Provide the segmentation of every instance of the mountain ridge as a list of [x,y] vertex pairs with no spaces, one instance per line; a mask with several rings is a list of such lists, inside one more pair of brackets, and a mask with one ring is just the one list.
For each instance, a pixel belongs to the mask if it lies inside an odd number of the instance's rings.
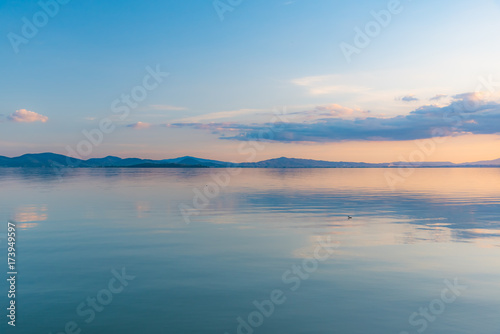
[[411,167],[429,168],[450,167],[500,167],[500,159],[457,164],[449,162],[433,162],[413,163],[405,162],[377,163],[330,161],[282,157],[255,162],[247,162],[237,163],[206,159],[189,156],[185,156],[172,159],[166,159],[158,160],[135,158],[122,158],[114,156],[108,156],[101,158],[93,158],[85,160],[54,153],[47,152],[45,153],[30,153],[15,157],[0,156],[0,167],[41,168],[59,168],[63,167],[68,168],[97,168],[116,167],[127,168],[131,167],[138,168],[217,168],[230,167],[253,168],[384,168]]

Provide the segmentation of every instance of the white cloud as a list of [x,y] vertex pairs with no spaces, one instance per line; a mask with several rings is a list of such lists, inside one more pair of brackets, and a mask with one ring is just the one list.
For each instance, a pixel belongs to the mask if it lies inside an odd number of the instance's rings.
[[148,110],[165,111],[181,111],[186,110],[188,109],[184,107],[180,107],[169,105],[150,105],[144,109]]
[[339,75],[325,75],[323,76],[312,76],[300,78],[292,80],[293,84],[304,87],[308,90],[308,93],[314,96],[323,95],[333,94],[354,93],[358,93],[365,92],[370,90],[370,88],[360,85],[352,84],[344,84],[345,80]]
[[251,115],[254,115],[258,113],[265,112],[265,110],[261,109],[238,109],[240,110],[229,111],[225,111],[210,113],[202,115],[190,117],[174,121],[177,122],[185,122],[190,123],[216,120],[225,119],[232,119],[236,117]]
[[433,101],[440,101],[440,100],[445,98],[449,96],[445,94],[438,94],[428,100]]
[[[293,78],[289,83],[303,91],[305,95],[314,98],[321,103],[328,102],[323,99],[330,99],[340,104],[371,111],[376,114],[397,115],[402,115],[412,111],[416,105],[423,104],[423,100],[410,103],[399,100],[395,102],[395,97],[403,97],[410,92],[419,97],[435,96],[437,92],[450,95],[454,91],[469,91],[477,86],[477,81],[466,81],[461,78],[451,78],[433,75],[429,76],[427,72],[411,68],[384,68],[375,70],[349,72]],[[450,82],[461,83],[462,88],[454,89]]]
[[8,120],[15,122],[22,122],[27,123],[36,122],[40,122],[44,123],[48,121],[48,117],[43,115],[41,115],[35,112],[29,111],[25,109],[20,109],[8,116]]

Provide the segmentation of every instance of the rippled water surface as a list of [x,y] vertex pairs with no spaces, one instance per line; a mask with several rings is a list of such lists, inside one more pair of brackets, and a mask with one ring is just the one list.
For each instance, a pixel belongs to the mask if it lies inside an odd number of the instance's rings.
[[[17,327],[7,326],[4,306],[0,328],[11,333],[155,333],[364,333],[445,333],[500,334],[500,169],[419,169],[391,190],[387,182],[388,169],[248,169],[230,177],[224,169],[78,169],[66,171],[62,178],[46,169],[0,169],[0,212],[3,229],[0,235],[2,258],[6,258],[7,220],[17,222]],[[7,283],[1,280],[2,305],[7,306]],[[129,279],[123,284],[115,278],[124,270]]]

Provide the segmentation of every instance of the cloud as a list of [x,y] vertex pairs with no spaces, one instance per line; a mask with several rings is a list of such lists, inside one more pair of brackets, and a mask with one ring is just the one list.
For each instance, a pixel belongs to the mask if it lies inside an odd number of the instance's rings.
[[[201,124],[212,123],[219,122],[216,124],[240,124],[244,123],[248,124],[261,122],[265,122],[276,117],[275,114],[282,114],[275,108],[274,110],[258,109],[241,109],[237,110],[216,112],[174,120],[169,125],[182,124]],[[286,114],[294,117],[294,121],[315,121],[313,120],[333,117],[338,118],[363,118],[368,116],[371,112],[356,108],[349,108],[335,103],[316,106],[306,105],[308,106],[299,106],[287,107],[286,109],[298,110]]]
[[309,94],[314,96],[334,94],[345,94],[358,93],[365,92],[371,89],[367,87],[354,84],[348,84],[344,83],[344,78],[339,75],[325,75],[323,76],[312,76],[294,79],[291,82],[295,85],[303,87],[307,89]]
[[143,122],[139,122],[132,124],[126,126],[135,129],[145,129],[151,127],[151,124]]
[[25,109],[21,109],[16,111],[7,117],[9,121],[18,122],[30,123],[33,122],[40,122],[44,123],[48,121],[48,117],[43,115],[41,115],[35,112],[29,111]]
[[295,112],[289,115],[303,115],[310,119],[337,118],[363,118],[367,117],[370,113],[370,111],[366,111],[358,108],[350,108],[334,103],[330,104],[317,106],[310,110]]
[[[437,136],[454,136],[466,134],[493,134],[500,133],[500,104],[483,100],[480,94],[474,93],[467,93],[454,96],[452,101],[446,106],[429,105],[421,107],[405,115],[390,117],[359,117],[351,119],[335,117],[325,117],[316,119],[311,122],[299,122],[295,121],[277,124],[264,123],[240,124],[234,122],[205,124],[199,123],[181,123],[171,124],[172,127],[189,127],[208,130],[221,135],[221,139],[240,140],[255,140],[262,137],[263,133],[271,133],[270,128],[280,129],[272,132],[271,141],[282,142],[324,142],[357,141],[361,140],[370,141],[399,141],[429,138]],[[347,110],[332,108],[333,113],[346,114]]]
[[238,109],[240,110],[229,111],[225,111],[210,113],[202,115],[190,117],[178,120],[175,122],[184,122],[189,123],[207,121],[218,120],[216,119],[233,118],[243,116],[254,115],[260,112],[266,111],[262,109]]
[[464,93],[452,96],[454,100],[455,99],[458,99],[466,101],[480,101],[483,97],[484,93],[478,92],[470,92],[468,93]]
[[150,105],[145,109],[149,110],[166,111],[181,111],[186,110],[188,109],[184,107],[180,107],[169,105]]
[[429,99],[431,101],[438,101],[444,98],[448,97],[448,95],[443,94],[439,94]]
[[396,100],[400,100],[404,102],[408,102],[409,103],[418,101],[420,100],[413,95],[408,95],[401,97],[396,99]]

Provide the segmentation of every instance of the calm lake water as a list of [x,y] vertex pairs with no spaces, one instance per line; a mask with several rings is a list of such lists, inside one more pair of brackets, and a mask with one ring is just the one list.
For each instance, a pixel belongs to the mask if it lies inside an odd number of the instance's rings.
[[[213,177],[226,171],[217,169],[79,169],[67,171],[61,180],[48,169],[0,169],[0,212],[3,229],[0,235],[2,258],[6,258],[7,221],[17,221],[17,316],[15,329],[7,325],[7,282],[0,283],[2,306],[1,333],[221,333],[382,333],[499,334],[500,327],[500,169],[419,169],[392,190],[386,180],[387,169],[248,169],[230,177],[230,183],[214,187]],[[5,262],[2,266],[5,276],[8,268]],[[193,199],[200,209],[193,209]]]

